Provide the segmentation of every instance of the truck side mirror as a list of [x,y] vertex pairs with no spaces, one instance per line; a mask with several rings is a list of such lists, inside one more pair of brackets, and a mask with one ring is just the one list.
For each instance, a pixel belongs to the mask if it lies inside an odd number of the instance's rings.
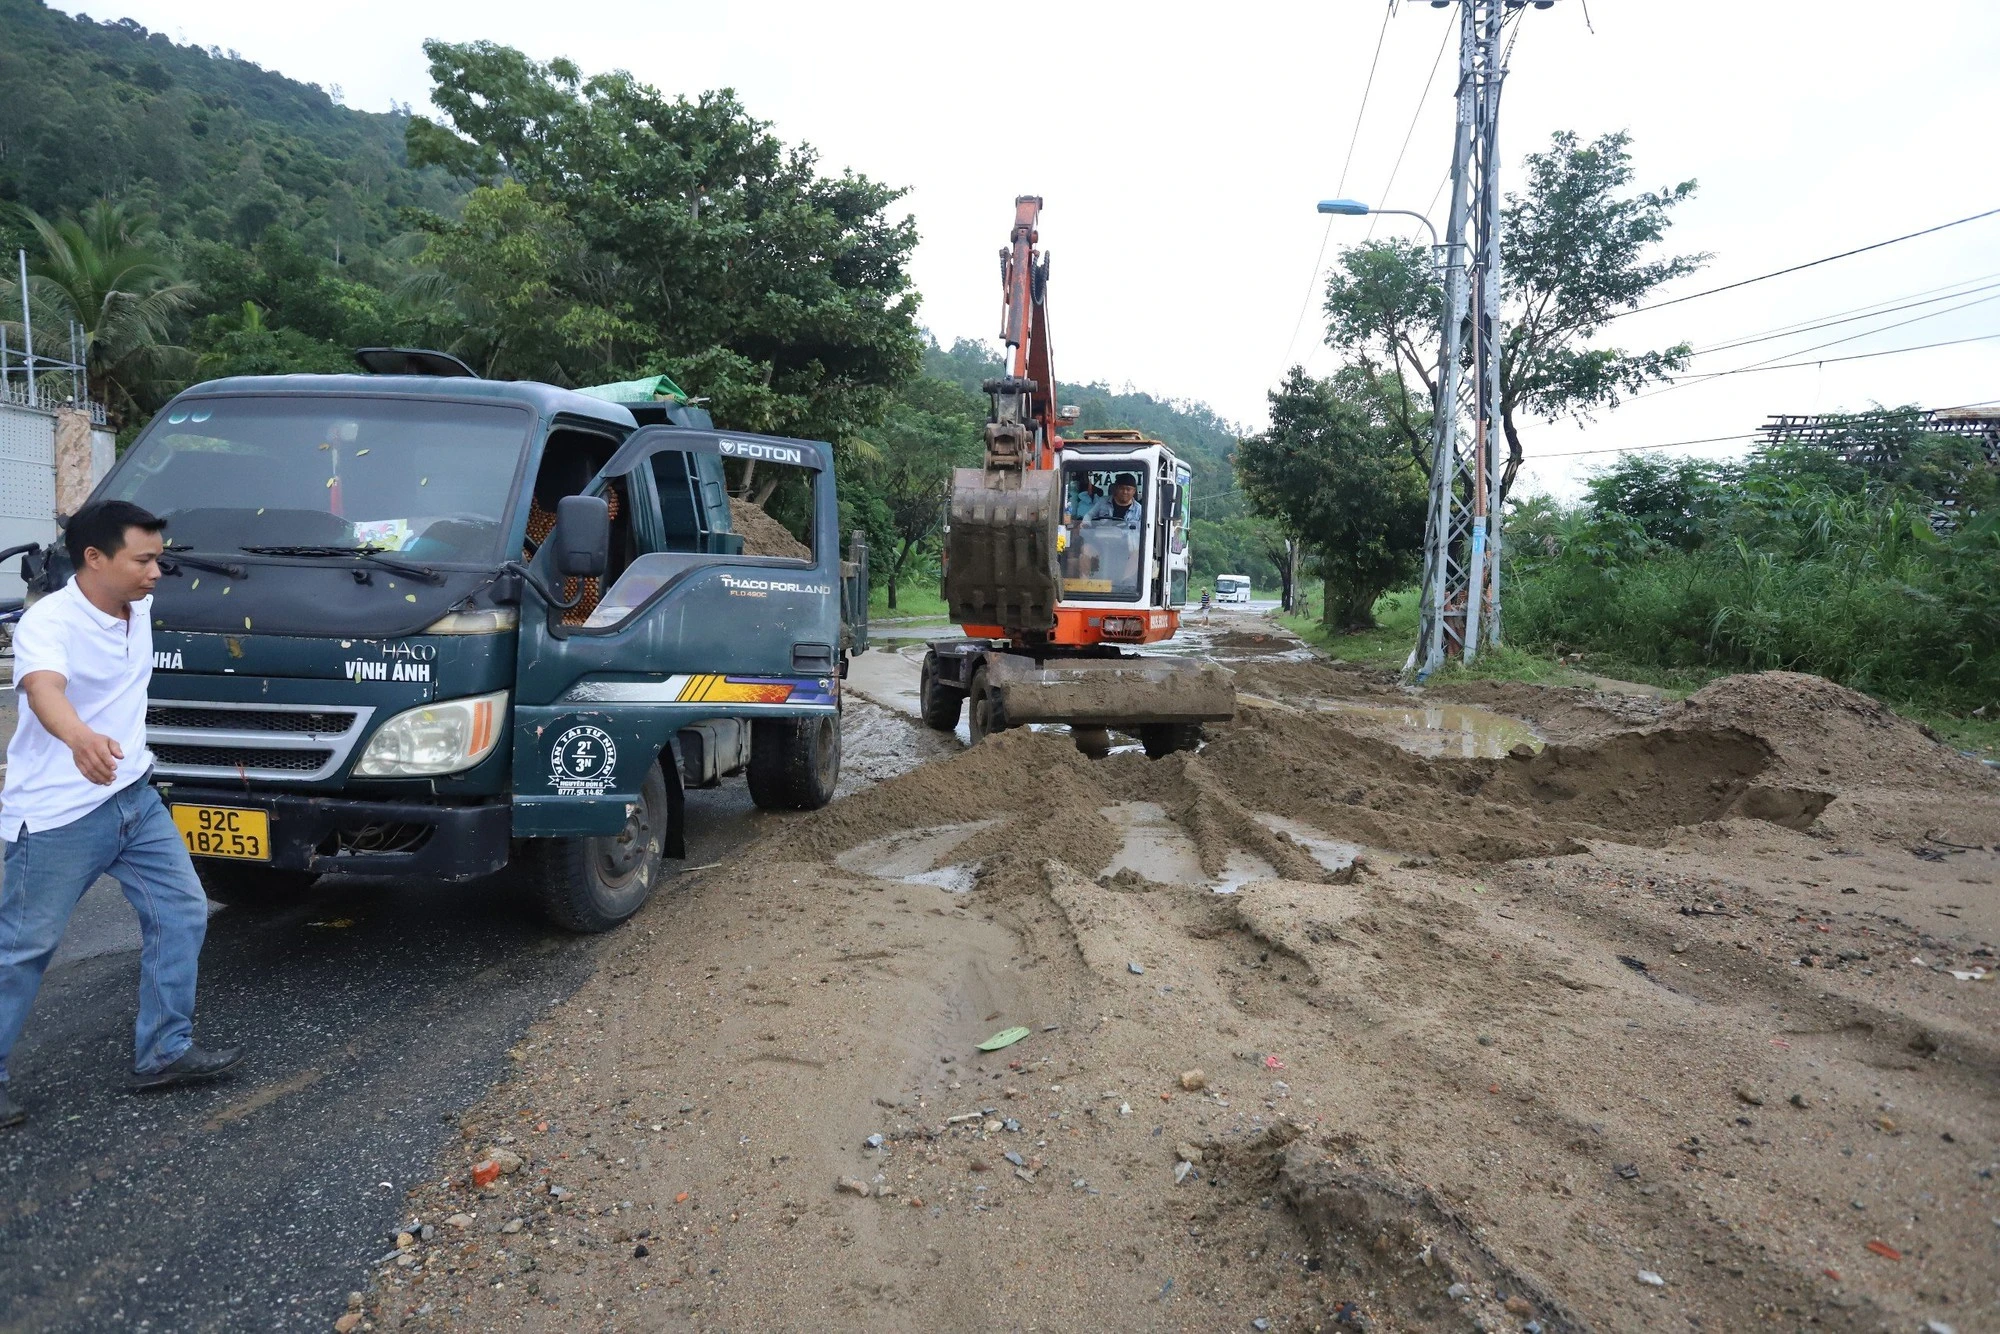
[[603,496],[574,495],[565,497],[558,502],[557,523],[552,538],[554,544],[553,561],[557,575],[567,578],[592,578],[604,575],[609,563],[610,525],[609,504]]

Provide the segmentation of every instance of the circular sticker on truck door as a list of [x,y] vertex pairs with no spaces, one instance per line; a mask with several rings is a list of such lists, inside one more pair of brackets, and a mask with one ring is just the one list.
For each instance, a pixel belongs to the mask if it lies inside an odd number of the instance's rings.
[[586,724],[570,728],[556,738],[551,753],[551,783],[560,795],[603,795],[610,790],[615,770],[617,754],[616,746],[610,735],[598,727]]

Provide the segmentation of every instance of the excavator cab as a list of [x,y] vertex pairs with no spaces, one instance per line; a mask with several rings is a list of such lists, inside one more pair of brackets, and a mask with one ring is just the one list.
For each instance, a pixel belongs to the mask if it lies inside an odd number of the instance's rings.
[[1150,643],[1172,637],[1188,592],[1187,500],[1189,471],[1166,447],[1133,431],[1091,431],[1060,451],[1064,519],[1058,539],[1060,586],[1054,642],[1079,646],[1099,642]]

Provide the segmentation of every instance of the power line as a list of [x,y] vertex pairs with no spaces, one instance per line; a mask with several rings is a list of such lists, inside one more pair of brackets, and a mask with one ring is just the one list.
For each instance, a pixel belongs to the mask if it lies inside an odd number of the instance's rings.
[[[1438,49],[1391,172],[1378,201],[1382,205],[1389,205],[1394,182],[1398,175],[1427,101],[1443,56],[1455,31],[1455,25],[1447,25]],[[1369,226],[1364,237],[1364,243],[1371,238],[1381,215],[1379,212],[1371,215]]]
[[[1892,313],[1992,289],[1997,284],[1967,286],[2000,277],[2000,270],[1987,274],[1843,310],[1763,331],[1728,342],[1693,350],[1690,355],[1696,356],[1804,333],[1882,314]],[[1887,304],[1898,301],[1905,303],[1898,305]]]
[[[1335,193],[1342,195],[1364,117],[1390,17],[1393,13],[1393,3],[1384,6],[1383,18],[1360,103],[1357,109],[1354,127]],[[1335,216],[1329,214],[1299,312],[1283,353],[1283,359],[1288,362],[1306,314],[1319,283],[1319,277]]]
[[[1791,350],[1774,355],[1770,361],[1852,341],[1921,321],[1932,319],[2000,298],[1995,296],[1984,296],[1938,310],[1929,311],[1905,320],[1878,326],[1810,347]],[[1992,290],[1994,284],[1983,288],[1977,288],[1885,310],[1872,312],[1870,316],[1857,316],[1793,330],[1785,334],[1775,334],[1722,345],[1691,355],[1703,355],[1707,352],[1723,350],[1784,337],[1791,337],[1817,329],[1851,322],[1855,319],[1867,318],[1968,295],[1978,292]],[[1764,363],[1751,363],[1756,366]]]
[[1818,358],[1768,365],[1761,364],[1717,373],[1712,378],[1736,374],[1825,365],[1990,340],[2000,338],[2000,332],[1986,334],[1831,358]]
[[1381,26],[1369,69],[1346,156],[1336,189],[1336,196],[1344,196],[1344,188],[1364,119],[1385,38],[1389,20],[1393,13],[1393,4],[1385,7]]
[[1999,335],[1984,335],[1968,338],[1835,358],[1814,358],[1774,365],[1779,359],[1838,345],[1998,299],[2000,296],[1988,296],[1920,316],[1867,330],[1806,348],[1789,350],[1762,361],[1723,371],[1684,376],[1663,388],[1632,396],[1636,399],[1654,397],[1678,389],[1737,374],[1808,365],[1820,365],[1900,352],[1981,340]]
[[1737,434],[1654,444],[1612,448],[1566,451],[1524,457],[1524,463],[1532,463],[1547,459],[1649,451],[1750,439],[1756,438],[1761,432],[1750,432]]
[[1702,291],[1640,306],[1608,316],[1607,321],[1646,311],[1674,305],[1731,290],[1930,234],[1999,214],[2000,208],[1994,208],[1959,219],[1889,239]]
[[[1644,445],[1538,454],[1523,459],[1524,463],[1532,463],[1547,459],[1650,451],[1759,438],[1764,432],[1757,431],[1738,434]],[[2000,404],[2000,400],[1984,400],[1928,410],[1932,414]]]

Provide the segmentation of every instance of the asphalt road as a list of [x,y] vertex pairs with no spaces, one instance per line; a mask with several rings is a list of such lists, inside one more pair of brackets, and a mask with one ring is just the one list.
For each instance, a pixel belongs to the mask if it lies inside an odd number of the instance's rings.
[[[326,1330],[365,1280],[369,1262],[392,1248],[406,1188],[436,1171],[451,1121],[497,1078],[509,1047],[537,1015],[572,992],[589,972],[603,942],[547,929],[524,898],[493,882],[455,886],[322,881],[308,900],[276,917],[214,912],[202,961],[196,1037],[207,1045],[243,1041],[251,1050],[233,1080],[145,1098],[127,1094],[138,969],[136,920],[113,882],[102,881],[87,894],[10,1064],[15,1097],[31,1112],[26,1126],[0,1133],[0,1328],[44,1330]],[[690,867],[714,861],[747,839],[758,821],[741,781],[689,794]]]

